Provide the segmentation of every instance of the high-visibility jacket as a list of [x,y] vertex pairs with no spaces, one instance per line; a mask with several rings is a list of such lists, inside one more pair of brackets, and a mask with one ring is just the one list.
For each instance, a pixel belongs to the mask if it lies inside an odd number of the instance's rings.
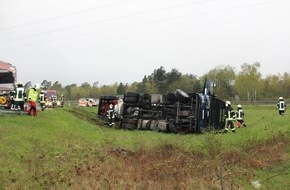
[[30,101],[37,102],[39,94],[38,90],[35,89],[37,88],[31,88],[28,95],[28,101]]

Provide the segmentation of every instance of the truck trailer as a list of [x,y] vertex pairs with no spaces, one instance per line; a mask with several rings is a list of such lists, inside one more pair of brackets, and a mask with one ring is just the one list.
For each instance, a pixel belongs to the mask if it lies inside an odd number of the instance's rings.
[[107,112],[111,103],[114,106],[115,112],[115,123],[119,128],[134,130],[148,130],[177,133],[201,133],[206,130],[219,130],[224,128],[224,124],[225,101],[218,98],[214,93],[215,84],[206,78],[202,92],[186,92],[180,89],[176,89],[175,92],[164,94],[147,94],[128,92],[120,96],[104,96],[100,97],[98,112],[98,116],[106,119]]

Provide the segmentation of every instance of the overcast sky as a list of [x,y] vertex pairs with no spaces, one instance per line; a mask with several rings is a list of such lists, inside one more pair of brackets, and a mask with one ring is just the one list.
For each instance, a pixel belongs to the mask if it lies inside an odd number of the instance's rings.
[[183,74],[193,74],[199,77],[219,65],[232,65],[238,72],[243,63],[253,64],[257,61],[261,63],[260,73],[264,76],[281,73],[290,72],[290,0],[284,0],[24,0],[0,0],[0,60],[15,65],[18,70],[18,79],[24,83],[30,81],[34,84],[46,80],[54,82],[58,81],[63,85],[76,84],[80,85],[85,82],[92,84],[97,81],[101,86],[105,84],[141,82],[144,76],[150,74],[161,66],[168,72],[175,68]]

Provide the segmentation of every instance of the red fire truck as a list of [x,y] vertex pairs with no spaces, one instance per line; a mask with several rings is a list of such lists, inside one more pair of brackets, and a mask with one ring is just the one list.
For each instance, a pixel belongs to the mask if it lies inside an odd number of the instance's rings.
[[0,107],[3,108],[10,108],[11,104],[12,91],[13,91],[15,87],[15,83],[17,79],[17,72],[16,67],[9,63],[8,63],[1,61],[0,62]]

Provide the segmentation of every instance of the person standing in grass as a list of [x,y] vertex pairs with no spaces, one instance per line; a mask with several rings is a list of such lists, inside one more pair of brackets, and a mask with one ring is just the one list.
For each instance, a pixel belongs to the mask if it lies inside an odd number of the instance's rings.
[[41,85],[37,84],[29,90],[28,97],[28,102],[30,106],[30,109],[28,111],[28,115],[32,115],[31,114],[32,111],[35,118],[37,115],[36,107],[36,103],[39,97],[39,90],[40,86]]
[[38,100],[40,104],[41,109],[43,112],[46,107],[45,102],[46,104],[46,98],[44,90],[41,90],[40,94],[39,95],[39,100]]
[[283,97],[279,97],[279,102],[278,100],[276,111],[278,108],[279,115],[282,116],[285,114],[286,109],[286,105],[284,100]]
[[109,120],[109,123],[110,127],[113,127],[114,123],[113,124],[113,120],[115,117],[115,113],[113,104],[110,104],[109,106],[109,110],[107,112],[107,116]]
[[15,109],[17,110],[21,109],[19,110],[24,110],[24,103],[25,103],[27,99],[25,89],[22,83],[23,82],[18,82],[16,86],[17,86],[15,90],[14,100],[15,102]]
[[231,104],[231,102],[230,101],[226,101],[225,120],[225,128],[224,133],[227,133],[230,127],[233,133],[237,132],[235,130],[234,124],[235,116],[235,112],[232,107]]
[[237,127],[240,128],[241,126],[246,127],[246,124],[244,122],[244,112],[241,105],[239,104],[237,107],[236,115],[237,123]]

